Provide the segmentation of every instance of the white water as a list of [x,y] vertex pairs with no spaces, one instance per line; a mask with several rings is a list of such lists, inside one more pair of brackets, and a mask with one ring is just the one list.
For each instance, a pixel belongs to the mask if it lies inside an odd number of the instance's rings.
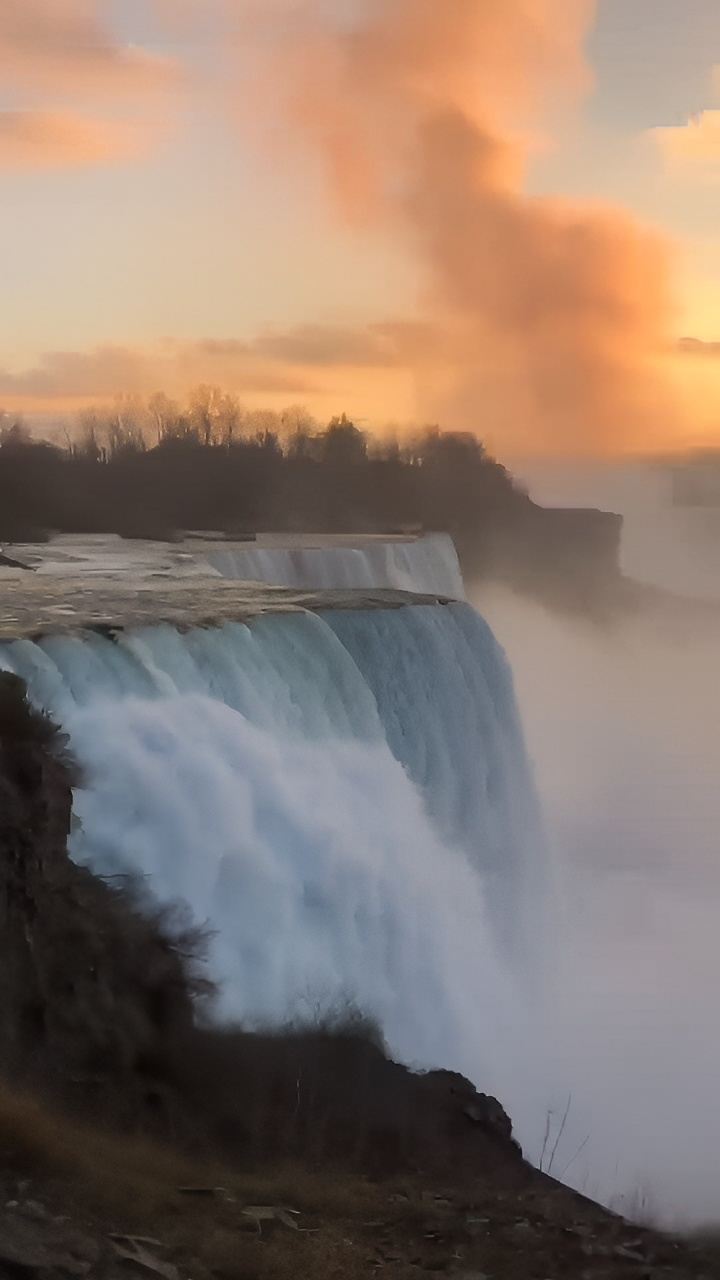
[[557,1174],[572,1160],[569,1176],[588,1195],[605,1198],[631,1217],[639,1209],[672,1225],[720,1222],[718,1079],[720,1075],[720,1034],[716,1017],[720,883],[720,688],[716,676],[720,643],[720,622],[712,613],[629,614],[604,627],[555,613],[504,590],[476,592],[511,657],[530,750],[536,768],[555,869],[557,960],[533,1050],[533,1068],[552,1082],[528,1138],[528,1151],[539,1154],[547,1108],[555,1110],[554,1134],[571,1092],[572,1105],[555,1166]]
[[105,873],[141,871],[159,901],[183,899],[215,932],[209,961],[221,985],[220,1014],[226,1018],[278,1022],[312,1004],[350,999],[380,1020],[391,1046],[405,1061],[462,1068],[488,1088],[509,1089],[518,1063],[510,1022],[515,1006],[499,955],[527,936],[544,876],[537,816],[507,665],[486,624],[465,604],[383,610],[281,615],[181,635],[166,626],[125,634],[115,642],[97,635],[16,642],[0,648],[0,663],[26,678],[32,698],[63,723],[87,779],[75,802],[81,827],[74,840],[74,857]]
[[247,581],[257,581],[270,585],[315,589],[372,588],[390,588],[425,594],[446,596],[458,600],[464,599],[464,589],[458,557],[452,539],[446,534],[433,534],[408,540],[359,539],[357,545],[333,545],[330,539],[319,540],[318,545],[310,545],[298,539],[296,545],[270,545],[236,544],[230,548],[216,547],[206,553],[207,563],[224,577]]

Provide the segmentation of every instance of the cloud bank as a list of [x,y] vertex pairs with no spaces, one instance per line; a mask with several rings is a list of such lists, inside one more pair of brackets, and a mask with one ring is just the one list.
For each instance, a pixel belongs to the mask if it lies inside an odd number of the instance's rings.
[[89,167],[122,161],[140,153],[148,142],[137,128],[120,122],[94,120],[69,112],[7,110],[0,112],[0,171],[46,170]]
[[192,341],[165,340],[144,347],[119,344],[104,344],[87,351],[65,350],[46,351],[34,366],[17,372],[0,369],[0,396],[10,400],[29,398],[56,401],[92,397],[107,398],[123,393],[147,394],[160,389],[174,393],[184,392],[198,382],[212,382],[239,393],[317,395],[336,372],[348,372],[354,380],[362,372],[404,372],[411,360],[419,359],[424,351],[429,360],[440,338],[431,325],[399,320],[380,324],[351,326],[311,324],[267,331],[252,339],[224,338],[202,338]]
[[[126,393],[145,395],[161,390],[180,395],[199,382],[219,383],[230,390],[244,393],[306,395],[318,389],[301,362],[290,358],[297,343],[303,344],[308,338],[304,332],[291,331],[255,343],[236,340],[202,339],[184,342],[169,340],[145,347],[106,344],[87,351],[49,351],[43,354],[36,365],[20,372],[0,369],[0,396],[12,401],[26,399],[58,402],[92,398],[104,400]],[[334,348],[332,331],[328,331],[324,340],[329,350]],[[276,354],[264,348],[266,341],[279,347]]]

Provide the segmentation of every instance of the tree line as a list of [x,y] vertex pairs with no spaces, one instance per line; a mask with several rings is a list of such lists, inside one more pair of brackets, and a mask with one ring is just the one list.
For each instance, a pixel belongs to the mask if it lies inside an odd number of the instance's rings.
[[197,387],[182,404],[159,392],[145,400],[122,396],[111,406],[86,409],[59,444],[35,438],[20,419],[0,414],[0,540],[34,540],[49,532],[114,532],[129,537],[166,538],[181,530],[215,529],[240,536],[263,530],[325,532],[386,532],[423,529],[448,529],[462,545],[476,544],[484,531],[530,506],[528,498],[473,434],[443,432],[432,426],[400,441],[369,436],[343,414],[322,426],[300,407],[280,413],[244,409],[234,397],[213,386]]

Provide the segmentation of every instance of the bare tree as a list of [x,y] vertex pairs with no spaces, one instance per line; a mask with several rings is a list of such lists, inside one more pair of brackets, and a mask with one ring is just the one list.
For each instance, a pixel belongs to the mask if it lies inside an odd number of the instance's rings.
[[196,428],[198,438],[203,445],[208,446],[218,441],[219,437],[218,431],[221,414],[221,405],[224,398],[220,388],[207,384],[201,384],[191,391],[189,397],[189,409],[191,419]]
[[148,412],[154,427],[156,443],[160,444],[167,436],[172,434],[173,428],[180,415],[179,405],[162,392],[156,392],[148,400]]

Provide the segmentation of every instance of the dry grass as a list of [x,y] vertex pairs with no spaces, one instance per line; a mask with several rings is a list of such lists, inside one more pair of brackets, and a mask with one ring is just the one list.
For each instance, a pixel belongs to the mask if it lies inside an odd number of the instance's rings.
[[[492,1170],[457,1186],[409,1174],[375,1183],[337,1168],[310,1169],[288,1164],[270,1165],[256,1172],[196,1161],[147,1139],[102,1132],[57,1115],[40,1103],[0,1085],[0,1171],[31,1182],[30,1195],[100,1241],[116,1230],[154,1237],[158,1256],[177,1265],[179,1275],[201,1280],[356,1280],[381,1272],[391,1280],[409,1280],[424,1271],[479,1272],[519,1280],[552,1275],[612,1278],[627,1275],[627,1260],[616,1258],[616,1247],[631,1238],[623,1222],[575,1199],[553,1183],[501,1189]],[[647,1235],[648,1274],[656,1274],[654,1252],[661,1270],[688,1280],[713,1275],[716,1255],[708,1236],[676,1255],[672,1242]],[[299,1210],[295,1231],[280,1221],[258,1221],[242,1212],[249,1204]],[[223,1188],[222,1194],[190,1196],[178,1192],[184,1186]]]
[[[350,1175],[286,1165],[257,1173],[240,1173],[219,1165],[200,1163],[146,1139],[96,1131],[57,1115],[37,1101],[0,1085],[0,1167],[32,1182],[33,1194],[54,1204],[92,1230],[105,1234],[111,1229],[149,1234],[164,1242],[164,1256],[179,1262],[181,1272],[221,1280],[293,1280],[306,1275],[321,1280],[355,1280],[368,1274],[373,1233],[371,1222],[388,1211],[389,1190]],[[241,1212],[246,1205],[285,1206],[299,1211],[297,1232],[274,1223],[263,1223],[261,1229]],[[183,1186],[224,1188],[222,1196],[184,1196],[177,1189]]]
[[[217,1164],[199,1162],[144,1138],[94,1130],[57,1114],[38,1101],[0,1084],[0,1168],[19,1178],[32,1180],[33,1193],[54,1203],[93,1229],[149,1233],[165,1242],[171,1255],[200,1274],[211,1273],[221,1280],[240,1280],[248,1276],[277,1280],[306,1274],[326,1278],[368,1274],[358,1266],[355,1227],[372,1219],[388,1195],[361,1178],[286,1166],[255,1173],[240,1173]],[[261,1230],[241,1212],[247,1204],[284,1206],[299,1210],[300,1230],[293,1232],[279,1224],[264,1223]],[[222,1188],[224,1193],[206,1197],[181,1194],[179,1187]]]
[[55,1112],[36,1099],[0,1084],[0,1166],[21,1176],[61,1183],[82,1193],[90,1210],[136,1212],[140,1203],[151,1213],[157,1211],[178,1185],[197,1179],[197,1168],[180,1154],[137,1136],[126,1136],[89,1128]]

